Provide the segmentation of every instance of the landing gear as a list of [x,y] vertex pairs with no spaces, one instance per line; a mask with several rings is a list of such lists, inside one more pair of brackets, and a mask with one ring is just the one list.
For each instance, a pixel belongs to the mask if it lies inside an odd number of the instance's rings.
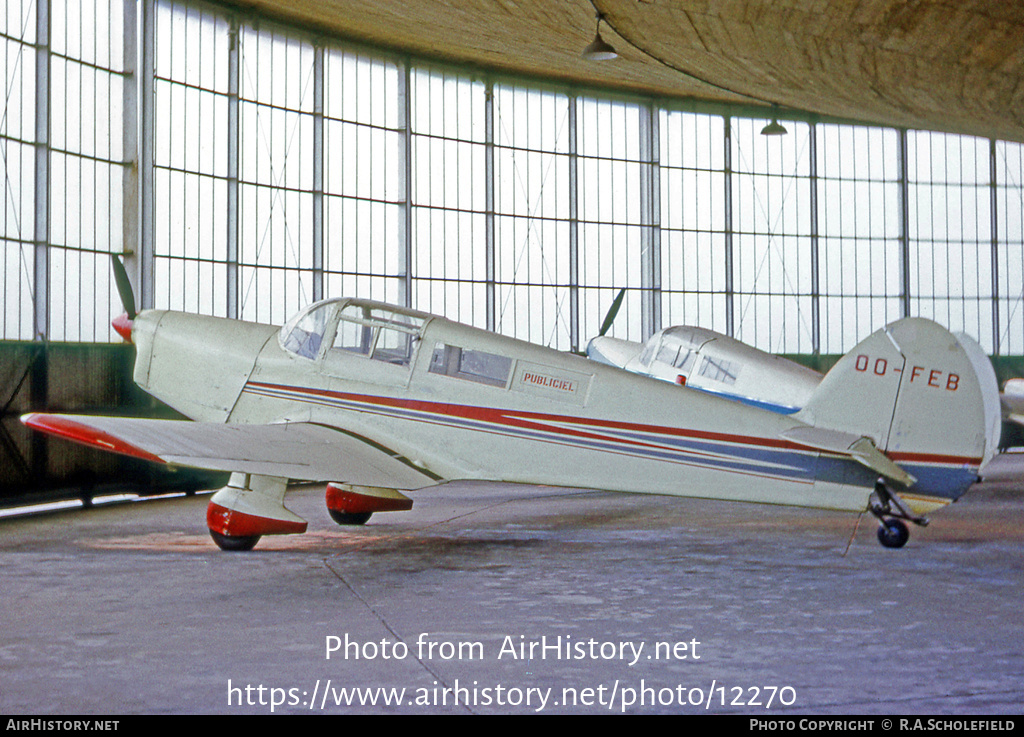
[[210,534],[213,540],[221,550],[242,552],[252,550],[260,539],[261,535],[241,536],[234,536],[221,534],[211,529]]
[[307,522],[284,507],[283,500],[286,489],[287,479],[250,474],[232,473],[227,486],[216,492],[209,502],[207,510],[207,525],[212,538],[219,548],[225,551],[250,551],[263,535],[298,534],[306,532]]
[[395,489],[364,486],[332,482],[326,486],[325,502],[330,516],[337,524],[345,526],[355,526],[364,525],[374,512],[397,511],[411,509],[413,501]]
[[879,542],[885,547],[892,548],[898,548],[903,547],[909,538],[909,531],[907,527],[901,520],[893,518],[883,519],[877,533]]
[[909,531],[907,525],[901,520],[907,520],[919,526],[927,526],[929,520],[925,517],[913,514],[901,499],[887,488],[883,481],[879,480],[876,484],[875,490],[870,503],[870,511],[881,522],[877,534],[879,542],[886,548],[902,548],[909,539]]
[[337,524],[345,526],[353,526],[363,525],[372,517],[372,512],[354,513],[348,513],[332,509],[328,509],[330,516]]

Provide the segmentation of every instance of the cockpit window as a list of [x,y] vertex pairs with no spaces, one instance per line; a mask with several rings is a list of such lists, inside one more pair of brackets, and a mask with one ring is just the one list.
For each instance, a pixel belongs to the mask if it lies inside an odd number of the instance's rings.
[[388,327],[379,327],[377,338],[371,358],[377,360],[397,365],[406,366],[410,365],[416,337],[409,333]]
[[677,357],[680,347],[678,344],[663,343],[662,346],[658,352],[656,360],[661,363],[671,366],[673,365]]
[[[377,303],[370,304],[354,301],[347,304],[342,300],[334,299],[312,305],[295,316],[280,329],[279,343],[285,350],[308,359],[317,359],[325,339],[329,342],[328,358],[346,353],[362,355],[375,360],[406,367],[411,364],[416,346],[428,316],[391,310]],[[346,305],[339,311],[340,304]]]
[[340,313],[338,327],[332,349],[350,352],[368,356],[375,360],[402,366],[411,365],[414,349],[424,323],[424,318],[397,313],[383,308],[354,304],[346,307]]
[[665,366],[687,371],[691,368],[694,362],[694,352],[674,335],[666,335],[663,339],[655,360]]
[[341,350],[364,355],[369,355],[375,335],[373,326],[367,324],[361,320],[351,318],[360,316],[349,308],[342,312],[332,349]]
[[657,340],[652,338],[645,347],[639,358],[639,362],[645,367],[649,367],[654,356]]
[[327,304],[304,314],[300,313],[294,321],[287,324],[283,327],[281,333],[282,338],[281,344],[284,349],[303,357],[311,359],[315,359],[319,352],[328,323],[333,310],[333,305]]
[[683,347],[674,362],[674,366],[680,370],[687,371],[691,368],[694,362],[695,354],[696,353]]
[[740,366],[738,363],[718,358],[705,357],[699,372],[701,376],[714,381],[719,381],[730,385],[736,382]]

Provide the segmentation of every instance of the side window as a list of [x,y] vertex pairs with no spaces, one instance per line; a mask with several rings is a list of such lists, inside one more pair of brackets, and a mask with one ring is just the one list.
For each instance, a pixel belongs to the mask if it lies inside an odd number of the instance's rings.
[[430,373],[440,374],[475,382],[503,388],[507,386],[513,359],[477,350],[465,349],[440,343],[436,343],[429,368]]
[[639,358],[639,362],[645,367],[649,367],[654,356],[656,346],[654,341],[650,341],[642,352]]
[[657,355],[657,361],[669,365],[674,365],[680,346],[668,344],[663,344]]
[[406,332],[388,328],[380,328],[373,352],[372,359],[378,360],[397,365],[408,366],[411,362],[414,340],[414,336]]
[[411,364],[414,350],[423,324],[422,318],[357,304],[348,306],[341,312],[332,350],[364,355],[381,362],[407,367]]
[[676,368],[686,371],[690,369],[694,362],[694,353],[691,351],[686,349],[682,349],[674,364]]
[[705,357],[699,372],[701,376],[714,381],[719,381],[729,385],[735,384],[740,365],[734,362],[710,357]]
[[373,327],[346,320],[344,313],[339,323],[332,349],[343,350],[368,356],[373,340]]

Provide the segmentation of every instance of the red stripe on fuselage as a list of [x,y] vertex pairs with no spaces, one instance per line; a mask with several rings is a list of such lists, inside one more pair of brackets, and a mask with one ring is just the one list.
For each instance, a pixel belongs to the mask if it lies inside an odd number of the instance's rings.
[[[587,439],[607,440],[607,437],[576,429],[559,427],[538,423],[569,423],[580,426],[612,429],[758,446],[789,450],[805,451],[809,448],[785,440],[753,437],[627,422],[563,415],[416,400],[341,392],[301,387],[251,382],[250,386],[272,390],[296,392],[315,396],[415,411],[431,414],[534,430],[552,431]],[[651,445],[642,441],[622,439],[619,441],[641,446]]]
[[[435,402],[382,396],[366,395],[300,387],[252,382],[254,387],[303,393],[323,397],[396,408],[534,430],[553,431],[581,438],[607,440],[606,436],[596,435],[581,429],[553,428],[547,423],[566,423],[593,428],[604,428],[751,446],[806,452],[814,449],[784,439],[743,436],[734,434],[583,417]],[[979,465],[981,458],[917,453],[894,453],[889,456],[894,460],[951,464]],[[642,441],[619,438],[620,442],[641,446],[656,447]]]

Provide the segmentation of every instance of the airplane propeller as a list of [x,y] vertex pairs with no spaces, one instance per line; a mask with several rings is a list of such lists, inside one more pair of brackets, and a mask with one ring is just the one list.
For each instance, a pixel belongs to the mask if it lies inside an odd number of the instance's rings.
[[131,341],[132,322],[137,315],[136,302],[126,268],[117,255],[112,253],[111,260],[116,285],[123,308],[126,312],[114,319],[112,324],[116,332],[129,342]]
[[111,260],[112,266],[114,273],[115,281],[120,298],[129,320],[134,319],[137,313],[136,308],[136,304],[130,281],[125,267],[123,263],[116,254],[111,253]]
[[606,315],[599,332],[599,336],[604,336],[613,323],[621,306],[625,293],[626,289],[622,288],[618,293],[613,302]]

